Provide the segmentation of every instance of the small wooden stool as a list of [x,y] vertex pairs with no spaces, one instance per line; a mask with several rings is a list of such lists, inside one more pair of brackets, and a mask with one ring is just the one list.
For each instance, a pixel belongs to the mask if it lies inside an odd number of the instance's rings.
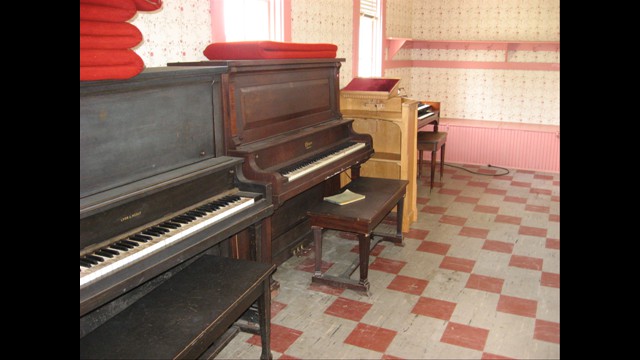
[[[307,212],[314,233],[315,253],[315,272],[312,278],[312,282],[356,290],[365,294],[369,295],[368,268],[370,250],[380,241],[384,240],[403,245],[402,223],[404,199],[408,180],[387,179],[364,177],[359,177],[342,188],[341,192],[347,189],[356,193],[365,195],[365,199],[344,205],[338,205],[323,201],[313,207]],[[340,276],[323,275],[321,271],[322,257],[322,232],[324,228],[356,233],[359,241],[359,258]],[[380,223],[389,213],[397,205],[396,227],[390,232],[385,230],[385,225]],[[351,274],[359,267],[360,269],[360,281],[350,279]],[[372,236],[381,236],[381,239],[371,244]]]
[[423,159],[423,151],[431,151],[431,165],[430,192],[433,187],[436,162],[436,154],[439,149],[441,149],[440,169],[440,181],[442,177],[444,162],[447,132],[417,131],[417,149],[419,153],[418,170],[418,178],[420,178]]

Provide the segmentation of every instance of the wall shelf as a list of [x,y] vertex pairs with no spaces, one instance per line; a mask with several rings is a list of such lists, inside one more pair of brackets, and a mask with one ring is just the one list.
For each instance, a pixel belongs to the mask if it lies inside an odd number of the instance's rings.
[[[388,51],[388,60],[384,61],[385,68],[412,67],[466,68],[473,69],[498,69],[559,71],[560,63],[530,62],[509,62],[509,53],[515,51],[560,51],[560,41],[494,41],[472,40],[420,40],[408,38],[397,38],[391,37],[386,39],[386,43]],[[423,60],[392,60],[398,51],[403,48],[408,49],[481,50],[495,50],[504,51],[504,61],[463,61]]]

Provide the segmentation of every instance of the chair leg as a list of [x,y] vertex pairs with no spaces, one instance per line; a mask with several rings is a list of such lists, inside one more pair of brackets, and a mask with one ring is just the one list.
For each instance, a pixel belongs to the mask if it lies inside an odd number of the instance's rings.
[[436,152],[435,150],[431,152],[431,178],[430,191],[431,191],[433,187],[434,179],[436,164]]
[[446,144],[443,144],[441,148],[441,154],[440,171],[440,180],[442,181],[443,170],[444,164],[445,152],[445,148]]

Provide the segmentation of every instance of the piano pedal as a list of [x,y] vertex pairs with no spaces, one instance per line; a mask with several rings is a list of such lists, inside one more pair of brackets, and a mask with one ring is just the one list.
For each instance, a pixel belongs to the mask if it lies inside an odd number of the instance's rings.
[[303,243],[299,243],[295,248],[291,250],[293,255],[297,257],[304,256],[308,255],[311,250],[311,246],[305,247],[305,244]]

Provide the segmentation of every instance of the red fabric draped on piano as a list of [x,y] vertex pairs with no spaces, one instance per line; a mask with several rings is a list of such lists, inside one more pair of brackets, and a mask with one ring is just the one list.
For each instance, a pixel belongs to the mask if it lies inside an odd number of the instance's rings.
[[321,43],[291,43],[268,41],[243,41],[241,42],[235,42],[213,43],[206,47],[203,53],[209,60],[230,60],[275,59],[302,58],[336,58],[337,46],[333,44]]
[[144,40],[142,34],[137,27],[127,22],[139,11],[156,11],[162,6],[162,0],[80,0],[80,81],[93,80],[127,79],[137,75],[144,69],[144,61],[131,49]]

